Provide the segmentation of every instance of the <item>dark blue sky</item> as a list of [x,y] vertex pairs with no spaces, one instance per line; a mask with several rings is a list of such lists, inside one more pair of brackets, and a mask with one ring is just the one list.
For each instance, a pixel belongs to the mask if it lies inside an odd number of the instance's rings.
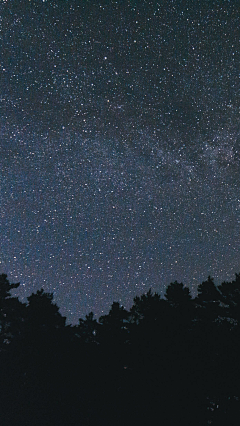
[[98,316],[107,312],[113,300],[119,301],[129,308],[135,295],[141,294],[150,288],[163,294],[166,286],[173,280],[181,281],[195,291],[198,284],[210,274],[219,282],[224,279],[232,279],[240,269],[240,144],[239,121],[239,9],[236,1],[107,1],[23,1],[5,0],[0,4],[1,28],[1,157],[1,272],[7,273],[12,282],[21,281],[17,294],[24,298],[41,287],[54,293],[54,299],[72,324],[91,310]]

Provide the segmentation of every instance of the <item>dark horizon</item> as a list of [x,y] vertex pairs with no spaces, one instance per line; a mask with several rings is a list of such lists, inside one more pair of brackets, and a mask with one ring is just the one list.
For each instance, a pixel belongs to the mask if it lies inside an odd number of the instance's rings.
[[204,426],[210,424],[214,426],[237,425],[240,417],[239,368],[240,346],[239,342],[240,320],[240,274],[235,274],[235,280],[216,286],[211,276],[198,285],[196,297],[192,298],[189,288],[178,282],[171,283],[166,290],[164,299],[158,294],[150,291],[135,298],[130,309],[126,310],[118,302],[113,302],[108,314],[101,316],[97,322],[92,312],[80,319],[78,325],[69,327],[53,300],[53,295],[40,290],[28,297],[27,304],[23,304],[16,298],[10,297],[11,290],[18,287],[18,283],[11,283],[3,273],[0,277],[0,376],[1,426],[43,426],[87,426],[102,425],[131,426],[135,424],[142,426],[154,424],[158,421],[165,426],[184,424],[191,426]]

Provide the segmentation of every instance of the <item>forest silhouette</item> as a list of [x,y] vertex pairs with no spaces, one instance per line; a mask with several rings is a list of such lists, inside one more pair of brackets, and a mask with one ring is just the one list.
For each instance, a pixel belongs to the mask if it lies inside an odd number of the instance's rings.
[[197,295],[193,298],[188,287],[175,281],[168,286],[164,298],[150,290],[145,294],[134,298],[132,306],[128,311],[117,302],[113,302],[109,312],[96,320],[92,311],[76,325],[68,325],[53,300],[53,294],[40,290],[28,297],[26,304],[10,294],[21,284],[10,284],[6,274],[1,274],[0,279],[0,375],[1,426],[113,426],[158,425],[162,426],[193,425],[239,425],[240,418],[240,274],[236,274],[235,280],[216,286],[211,276],[197,287]]

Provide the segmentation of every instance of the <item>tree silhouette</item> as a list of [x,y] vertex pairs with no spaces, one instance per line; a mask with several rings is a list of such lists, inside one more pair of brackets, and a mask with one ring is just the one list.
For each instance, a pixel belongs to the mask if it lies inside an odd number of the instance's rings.
[[220,293],[220,299],[223,304],[225,308],[225,311],[229,320],[231,319],[232,326],[233,325],[240,324],[240,274],[235,274],[235,278],[236,279],[231,282],[223,282],[219,287],[218,285],[218,289]]
[[6,274],[1,274],[0,277],[0,347],[5,347],[16,338],[20,336],[25,318],[25,307],[26,305],[22,303],[16,298],[11,297],[11,290],[19,287],[20,283],[10,284]]
[[168,286],[166,290],[165,296],[168,301],[173,307],[177,307],[189,304],[192,298],[188,287],[184,287],[184,285],[175,281]]
[[190,291],[188,287],[184,287],[183,283],[179,283],[175,281],[168,286],[165,293],[166,300],[167,300],[171,309],[171,314],[169,317],[169,322],[172,326],[171,333],[173,334],[177,334],[179,339],[183,339],[183,332],[185,336],[191,327],[194,315],[194,307],[191,296]]
[[94,315],[93,312],[91,312],[85,316],[85,320],[81,318],[79,320],[79,324],[76,328],[76,334],[81,338],[84,343],[88,344],[97,342],[97,337],[99,326],[96,319],[94,319]]
[[53,302],[53,293],[48,293],[41,289],[27,298],[28,302],[27,311],[27,315],[29,323],[34,327],[43,329],[49,328],[47,329],[53,328],[58,329],[64,327],[65,325],[66,318],[61,315],[59,311],[59,307]]
[[195,302],[197,306],[197,311],[199,315],[199,319],[206,321],[215,322],[220,314],[221,313],[220,304],[221,295],[217,287],[215,286],[213,278],[212,279],[209,275],[208,279],[200,284],[197,289],[198,291],[197,297],[195,298]]
[[141,297],[137,296],[134,299],[134,303],[130,310],[131,316],[133,322],[138,325],[142,322],[150,322],[155,321],[159,318],[160,310],[160,304],[162,307],[161,299],[160,295],[156,293],[153,294],[150,288],[146,294],[141,295]]
[[9,280],[7,278],[7,274],[1,274],[0,277],[0,301],[3,300],[4,300],[9,297],[11,297],[11,293],[10,292],[11,290],[19,287],[20,283],[10,284]]
[[99,328],[99,341],[104,348],[105,348],[105,352],[108,359],[109,364],[112,364],[112,360],[115,359],[119,365],[119,369],[123,367],[124,363],[126,363],[126,343],[128,342],[129,334],[128,324],[129,314],[127,310],[117,302],[113,302],[108,315],[101,316],[99,319],[99,324],[101,325]]
[[109,426],[114,423],[118,426],[137,424],[141,426],[154,423],[157,415],[162,425],[171,426],[182,423],[192,426],[210,424],[215,426],[238,423],[240,416],[240,396],[239,392],[240,370],[239,364],[240,350],[240,313],[240,274],[231,282],[224,282],[217,287],[211,277],[199,284],[197,296],[193,299],[188,288],[176,281],[166,288],[165,299],[150,290],[145,294],[135,297],[129,312],[117,302],[113,302],[108,314],[101,316],[97,322],[92,311],[75,326],[68,325],[53,300],[53,294],[40,290],[28,297],[28,304],[22,304],[17,298],[11,297],[11,289],[17,288],[20,284],[11,284],[3,273],[0,277],[0,321],[1,329],[0,362],[2,366],[0,373],[1,424],[5,426],[20,425],[75,426],[79,424],[94,426],[97,422]]
[[125,310],[123,306],[120,306],[119,302],[113,302],[113,303],[110,309],[109,314],[102,316],[99,319],[99,323],[103,325],[105,329],[108,329],[112,336],[113,338],[115,334],[121,330],[125,329],[124,324],[128,320],[129,316],[129,313]]
[[219,292],[216,286],[215,286],[213,278],[210,276],[208,276],[208,279],[200,284],[199,285],[197,290],[198,290],[197,300],[200,302],[206,303],[209,302],[218,302],[219,300]]

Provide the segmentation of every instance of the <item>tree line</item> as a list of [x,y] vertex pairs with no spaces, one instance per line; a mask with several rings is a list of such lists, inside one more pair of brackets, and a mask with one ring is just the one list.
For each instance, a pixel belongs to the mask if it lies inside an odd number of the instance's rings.
[[0,279],[0,391],[1,425],[6,426],[82,426],[105,425],[128,426],[157,424],[165,426],[188,425],[238,425],[240,420],[240,274],[236,274],[235,279],[217,286],[211,276],[197,287],[197,295],[193,298],[188,287],[176,281],[167,286],[164,297],[150,291],[134,298],[132,307],[128,310],[114,301],[108,314],[101,316],[98,321],[91,312],[76,325],[68,325],[53,300],[53,295],[41,289],[27,298],[26,304],[11,296],[11,291],[21,284],[10,284],[6,274],[1,274]]

